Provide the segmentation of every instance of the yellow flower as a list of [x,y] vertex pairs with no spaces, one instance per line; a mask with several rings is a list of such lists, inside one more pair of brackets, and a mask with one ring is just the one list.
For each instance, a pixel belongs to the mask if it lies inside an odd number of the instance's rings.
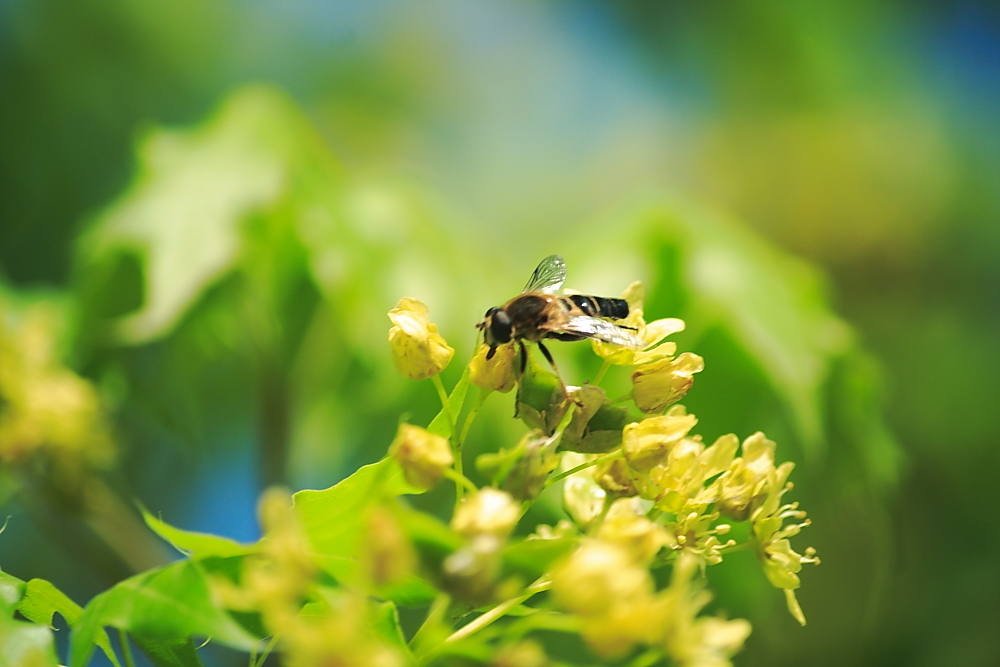
[[665,408],[681,399],[690,389],[694,381],[693,374],[704,370],[704,361],[700,356],[690,353],[683,353],[675,358],[665,358],[638,366],[632,374],[633,390],[633,398],[637,407],[647,414],[662,412]]
[[646,323],[643,316],[643,307],[644,289],[641,282],[635,281],[620,296],[629,303],[629,316],[615,323],[636,330],[636,335],[646,342],[647,348],[641,352],[622,348],[616,345],[595,340],[591,341],[594,352],[609,363],[617,365],[630,365],[648,363],[671,356],[676,353],[676,345],[672,342],[657,344],[669,335],[682,331],[686,324],[678,318],[666,318]]
[[115,449],[105,411],[96,388],[64,365],[59,354],[60,313],[51,302],[40,301],[23,308],[16,307],[0,294],[0,435],[0,466],[15,466],[31,459],[34,453],[43,452],[52,475],[65,491],[78,487],[89,470],[109,467],[115,459]]
[[490,348],[483,343],[469,365],[469,379],[472,384],[479,387],[507,394],[516,384],[515,362],[517,351],[515,345],[502,345],[496,348],[493,358],[487,360],[486,356]]
[[663,631],[664,647],[672,659],[681,667],[727,667],[731,665],[730,657],[741,649],[751,630],[750,622],[742,619],[727,620],[719,617],[699,617],[698,613],[711,600],[711,595],[700,586],[693,583],[692,579],[698,568],[698,559],[690,554],[683,554],[676,562],[669,587],[662,592],[660,599],[666,621]]
[[398,461],[408,482],[412,485],[425,490],[433,487],[444,476],[445,470],[453,464],[454,458],[448,440],[417,426],[403,423],[389,449],[389,455]]
[[661,624],[653,612],[654,599],[652,578],[646,568],[636,564],[634,559],[624,547],[602,540],[590,540],[554,569],[552,576],[552,590],[555,601],[562,608],[582,618],[584,639],[595,651],[606,656],[619,656],[628,651],[635,643],[653,641]]
[[567,611],[586,616],[600,615],[614,603],[634,601],[649,595],[653,592],[653,583],[648,571],[637,565],[625,548],[602,540],[592,540],[585,543],[568,558],[555,568],[552,577],[552,591],[557,603]]
[[[807,623],[793,591],[801,585],[798,575],[804,564],[820,564],[813,548],[807,548],[803,556],[792,549],[788,538],[797,534],[810,523],[804,511],[799,510],[797,503],[780,505],[781,497],[793,486],[786,481],[795,464],[787,462],[766,473],[764,499],[751,516],[752,529],[758,555],[763,565],[768,580],[776,587],[784,590],[789,613],[803,626]],[[786,519],[794,519],[794,523],[785,525]]]
[[685,414],[683,408],[675,407],[663,416],[646,418],[641,422],[628,424],[623,430],[622,445],[625,456],[631,467],[640,472],[648,472],[656,465],[666,459],[672,448],[680,442],[697,422],[696,416]]
[[394,325],[389,332],[389,340],[393,361],[400,373],[406,377],[416,380],[422,380],[438,374],[447,366],[454,355],[454,351],[438,333],[437,326],[429,322],[427,306],[415,298],[401,298],[396,307],[388,312],[388,316]]
[[774,461],[775,443],[767,439],[760,431],[745,439],[742,446],[742,457],[733,460],[726,475],[719,481],[719,499],[718,508],[722,514],[739,521],[744,521],[764,500],[768,491],[768,481],[775,471]]
[[627,551],[636,565],[648,566],[662,547],[674,544],[673,536],[663,527],[645,517],[642,508],[638,503],[638,498],[622,498],[614,502],[597,532],[597,538],[605,542],[618,545]]

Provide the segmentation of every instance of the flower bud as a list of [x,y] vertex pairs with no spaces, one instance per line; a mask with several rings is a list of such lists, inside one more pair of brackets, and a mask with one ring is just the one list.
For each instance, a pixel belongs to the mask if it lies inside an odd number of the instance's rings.
[[415,572],[418,560],[414,548],[404,530],[389,508],[382,505],[376,505],[369,512],[365,521],[364,542],[361,563],[368,571],[369,580],[376,586],[396,584]]
[[502,345],[496,348],[494,355],[491,359],[485,358],[490,348],[483,343],[469,365],[469,380],[473,385],[486,389],[503,393],[508,393],[516,384],[515,362],[517,351],[515,345]]
[[629,497],[638,495],[639,493],[627,462],[620,457],[595,465],[593,471],[593,477],[599,486],[606,491],[610,497]]
[[602,616],[610,606],[644,599],[652,594],[653,583],[648,571],[642,567],[638,567],[625,549],[615,544],[594,540],[586,543],[554,569],[552,577],[552,591],[558,605],[568,611],[585,616]]
[[[585,526],[589,524],[600,515],[608,493],[594,480],[594,467],[586,468],[567,477],[563,484],[563,507],[578,525]],[[569,470],[588,461],[590,456],[573,452],[563,452],[562,457],[562,470]]]
[[426,490],[436,485],[444,475],[445,470],[453,464],[454,458],[447,439],[431,433],[420,427],[403,423],[389,449],[389,453],[401,466],[408,483],[415,487]]
[[704,367],[703,359],[698,355],[690,353],[683,353],[677,357],[663,359],[639,366],[632,374],[633,390],[633,397],[637,407],[647,414],[662,412],[665,408],[681,399],[689,390],[693,383],[693,374],[702,371]]
[[491,535],[503,541],[509,535],[520,517],[520,508],[511,495],[501,490],[486,487],[481,489],[473,496],[463,501],[452,518],[451,527],[458,534],[469,539],[482,535]]
[[438,374],[447,366],[454,355],[454,351],[438,333],[437,326],[429,322],[427,306],[418,300],[407,297],[399,300],[396,308],[389,311],[388,316],[394,325],[389,332],[389,340],[394,364],[403,376],[416,380],[422,380]]

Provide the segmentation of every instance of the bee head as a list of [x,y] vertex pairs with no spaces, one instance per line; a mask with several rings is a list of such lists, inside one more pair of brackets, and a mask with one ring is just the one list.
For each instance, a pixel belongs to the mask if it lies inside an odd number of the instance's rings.
[[484,331],[484,341],[491,349],[488,358],[491,357],[494,350],[498,345],[510,342],[511,338],[512,326],[510,318],[505,311],[497,307],[492,307],[486,313],[484,319],[480,326]]

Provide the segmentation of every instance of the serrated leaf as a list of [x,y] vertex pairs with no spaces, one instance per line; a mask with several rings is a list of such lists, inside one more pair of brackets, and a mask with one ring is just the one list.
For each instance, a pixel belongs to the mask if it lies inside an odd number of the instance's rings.
[[157,667],[202,667],[202,663],[199,658],[194,643],[190,639],[181,641],[163,640],[157,637],[137,635],[132,634],[132,638],[135,643]]
[[71,628],[82,613],[82,608],[60,591],[50,582],[39,579],[32,579],[26,583],[23,597],[18,606],[18,610],[27,620],[52,627],[53,613],[58,613],[64,617]]
[[[53,625],[53,615],[58,612],[64,619],[72,630],[84,610],[47,580],[37,579],[28,580],[24,588],[24,594],[17,608],[21,615],[32,622],[50,627]],[[99,646],[114,666],[119,667],[118,659],[111,646],[109,637],[102,629],[95,638],[95,644]]]
[[140,508],[144,519],[149,528],[183,554],[193,559],[201,559],[213,557],[225,558],[246,555],[257,551],[257,545],[244,545],[228,538],[219,536],[180,529],[170,525],[149,513],[145,508]]
[[90,656],[96,637],[105,625],[125,630],[136,636],[155,636],[162,639],[179,642],[195,636],[211,638],[237,648],[251,650],[258,641],[249,634],[222,608],[215,603],[203,568],[195,561],[182,561],[143,573],[119,583],[107,591],[97,596],[87,605],[72,632],[69,663],[73,667],[82,667]]
[[145,292],[139,310],[118,319],[115,328],[119,339],[133,343],[144,342],[166,333],[198,296],[237,264],[242,248],[240,227],[249,214],[275,205],[302,171],[314,170],[323,163],[323,173],[313,178],[333,182],[336,173],[314,155],[313,131],[301,111],[285,96],[274,89],[258,86],[244,88],[231,95],[205,123],[186,131],[155,129],[145,134],[138,147],[138,171],[127,191],[101,215],[82,245],[84,263],[92,266],[122,253],[139,256],[143,271]]

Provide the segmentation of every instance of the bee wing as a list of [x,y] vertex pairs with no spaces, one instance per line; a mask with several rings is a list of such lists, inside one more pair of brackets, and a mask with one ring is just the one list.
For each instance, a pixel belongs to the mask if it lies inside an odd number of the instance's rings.
[[630,349],[639,350],[646,348],[646,342],[631,331],[606,320],[590,316],[573,316],[565,323],[559,327],[559,331],[596,339]]
[[566,265],[561,255],[556,254],[547,257],[541,261],[532,274],[522,293],[535,292],[546,294],[553,294],[559,291],[566,279]]

